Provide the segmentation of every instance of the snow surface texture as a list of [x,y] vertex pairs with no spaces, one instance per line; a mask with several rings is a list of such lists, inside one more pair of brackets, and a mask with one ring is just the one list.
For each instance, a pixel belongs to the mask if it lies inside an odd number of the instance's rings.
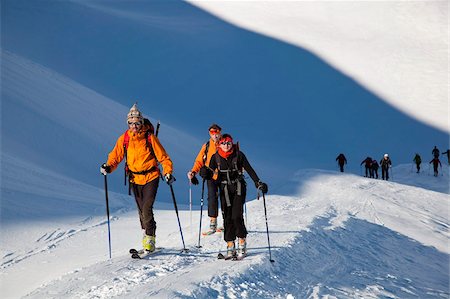
[[[187,297],[372,298],[445,298],[449,296],[449,178],[445,158],[439,176],[434,178],[428,165],[434,144],[444,151],[448,146],[448,72],[448,2],[263,2],[215,2],[141,1],[129,6],[119,1],[7,1],[2,1],[1,98],[1,243],[0,289],[2,298],[110,298]],[[248,201],[249,257],[240,263],[215,260],[217,253],[225,248],[220,234],[200,239],[204,248],[197,249],[200,187],[193,188],[194,211],[190,214],[186,173],[206,136],[205,129],[214,121],[234,135],[262,179],[269,183],[270,194],[266,199],[274,265],[269,263],[265,220],[261,201],[256,200],[251,186]],[[129,260],[128,249],[141,243],[134,200],[126,194],[120,169],[108,177],[110,201],[113,259],[109,261],[103,180],[98,168],[125,127],[125,115],[135,100],[151,121],[162,120],[161,140],[175,162],[175,187],[186,244],[191,252],[180,254],[181,238],[167,185],[159,185],[156,216],[158,224],[157,245],[164,249],[148,261]],[[395,162],[390,183],[361,177],[359,162],[369,155],[377,160],[387,151]],[[334,159],[340,151],[347,155],[346,174],[336,173]],[[423,155],[422,173],[416,174],[410,163],[416,151]]]
[[[167,205],[159,206],[155,213],[158,225],[157,246],[164,249],[147,260],[132,260],[127,252],[130,247],[139,246],[138,218],[131,204],[113,210],[111,219],[112,241],[112,260],[108,260],[107,228],[104,216],[53,223],[28,223],[27,235],[30,242],[23,244],[23,238],[14,233],[19,229],[16,225],[4,235],[2,244],[8,244],[8,249],[2,253],[2,294],[8,298],[109,298],[117,296],[121,298],[211,298],[322,298],[328,296],[340,298],[445,298],[449,296],[449,247],[448,194],[402,184],[319,170],[300,170],[291,183],[299,188],[296,197],[273,195],[266,196],[272,256],[276,263],[270,264],[262,198],[247,203],[248,235],[248,257],[242,262],[217,260],[217,253],[226,249],[221,233],[201,238],[202,249],[197,249],[199,208],[190,214],[186,207],[182,207],[181,222],[188,253],[181,253],[182,243],[174,211]],[[437,177],[423,175],[424,183],[433,181],[448,182],[448,169],[444,167],[444,175]],[[410,173],[399,168],[393,168],[399,179],[407,181]],[[121,197],[113,194],[112,203],[117,206]],[[206,230],[207,220],[204,216],[203,226]]]

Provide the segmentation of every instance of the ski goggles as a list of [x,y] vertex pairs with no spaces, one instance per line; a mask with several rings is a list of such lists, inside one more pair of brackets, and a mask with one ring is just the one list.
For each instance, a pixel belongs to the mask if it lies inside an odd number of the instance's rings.
[[210,135],[211,134],[215,134],[213,135],[217,134],[220,134],[220,131],[216,129],[213,129],[209,130]]
[[142,125],[142,123],[140,122],[128,122],[128,125],[131,126],[136,126],[137,127]]

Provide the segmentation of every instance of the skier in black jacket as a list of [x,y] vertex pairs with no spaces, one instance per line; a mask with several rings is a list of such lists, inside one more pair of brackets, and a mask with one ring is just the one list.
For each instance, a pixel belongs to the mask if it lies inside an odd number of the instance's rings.
[[[209,168],[203,168],[208,172],[205,177],[212,177],[214,170],[218,175],[217,181],[219,184],[221,205],[224,222],[224,239],[227,243],[227,259],[236,256],[242,259],[246,254],[246,240],[247,232],[244,221],[243,214],[243,206],[245,202],[246,194],[246,184],[243,174],[244,169],[254,182],[257,189],[261,190],[264,194],[268,192],[268,185],[262,182],[248,161],[243,152],[239,151],[238,146],[234,145],[232,137],[228,134],[224,134],[220,140],[218,151],[211,157]],[[235,250],[235,242],[237,236],[238,240],[238,251]]]
[[342,153],[340,153],[336,158],[336,162],[337,160],[340,168],[340,172],[344,172],[344,164],[347,164],[347,160],[344,154]]
[[368,156],[367,158],[360,163],[360,165],[365,164],[365,177],[373,177],[371,166],[372,160],[372,158]]
[[434,175],[436,178],[438,175],[438,166],[440,165],[442,168],[442,165],[439,159],[435,157],[435,158],[432,159],[429,163],[429,164],[433,163]]
[[380,161],[380,163],[382,171],[382,179],[385,180],[389,180],[389,168],[391,167],[392,163],[390,159],[388,154],[384,154],[383,158]]

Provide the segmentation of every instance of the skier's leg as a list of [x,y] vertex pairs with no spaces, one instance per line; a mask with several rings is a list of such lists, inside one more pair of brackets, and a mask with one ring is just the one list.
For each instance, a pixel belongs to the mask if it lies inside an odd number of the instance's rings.
[[155,236],[156,227],[156,223],[154,219],[153,209],[153,205],[155,201],[156,196],[159,183],[159,176],[153,180],[145,185],[144,186],[142,191],[143,197],[143,207],[142,211],[143,217],[143,222],[145,230],[146,235]]

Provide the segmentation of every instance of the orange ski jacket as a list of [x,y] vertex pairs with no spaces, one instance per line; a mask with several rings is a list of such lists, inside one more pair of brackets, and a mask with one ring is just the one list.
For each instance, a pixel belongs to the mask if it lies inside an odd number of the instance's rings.
[[211,139],[209,141],[209,147],[205,157],[206,142],[205,145],[204,143],[198,154],[196,158],[193,166],[191,170],[191,172],[193,172],[198,173],[201,167],[205,166],[209,166],[211,158],[217,151],[217,149],[218,145]]
[[[132,182],[139,185],[143,185],[159,177],[160,173],[159,169],[157,166],[159,161],[163,168],[163,174],[165,175],[173,172],[173,164],[169,156],[157,137],[152,134],[150,136],[150,142],[152,149],[148,148],[145,132],[134,133],[128,130],[129,140],[127,152],[127,163],[128,167],[131,172],[142,172],[150,169],[153,171],[143,174],[133,174]],[[109,153],[107,163],[113,172],[124,158],[125,151],[124,150],[124,132],[118,139],[113,150]]]

